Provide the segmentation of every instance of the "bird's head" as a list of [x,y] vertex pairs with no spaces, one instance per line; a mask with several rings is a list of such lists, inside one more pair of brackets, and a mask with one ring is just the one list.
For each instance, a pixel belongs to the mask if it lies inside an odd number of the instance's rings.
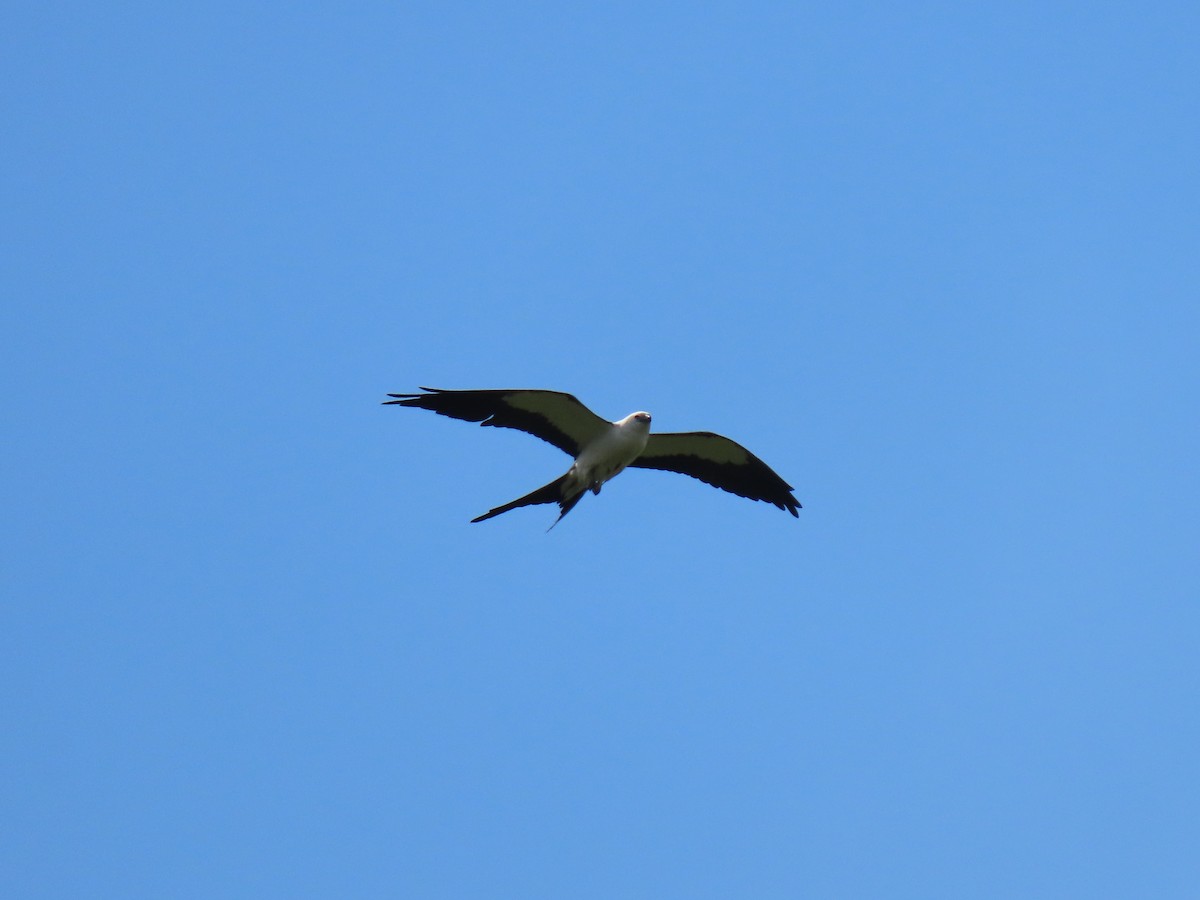
[[642,411],[634,413],[627,417],[626,421],[631,424],[643,429],[648,430],[651,422],[651,416],[648,412]]

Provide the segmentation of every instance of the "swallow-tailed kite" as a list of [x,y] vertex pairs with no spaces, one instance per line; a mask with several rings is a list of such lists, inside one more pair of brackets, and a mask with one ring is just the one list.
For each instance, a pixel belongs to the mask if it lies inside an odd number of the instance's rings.
[[650,434],[651,414],[639,410],[615,422],[605,421],[568,393],[545,390],[446,390],[423,387],[420,394],[390,394],[385,404],[422,408],[449,417],[491,426],[521,430],[548,442],[575,458],[567,473],[531,493],[480,515],[471,522],[480,522],[519,507],[557,502],[561,512],[554,524],[567,514],[589,490],[598,495],[603,484],[629,466],[678,472],[746,498],[765,501],[798,517],[799,504],[788,484],[753,453],[728,438],[709,432]]

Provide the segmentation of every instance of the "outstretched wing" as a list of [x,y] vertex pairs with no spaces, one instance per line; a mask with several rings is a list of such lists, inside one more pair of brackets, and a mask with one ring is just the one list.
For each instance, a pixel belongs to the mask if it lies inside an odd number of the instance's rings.
[[426,409],[448,417],[479,423],[483,426],[510,428],[526,432],[548,442],[574,457],[578,456],[582,448],[613,426],[590,410],[570,394],[545,390],[449,390],[421,387],[422,394],[389,394],[393,399],[383,403]]
[[666,470],[688,475],[716,487],[749,499],[765,501],[796,516],[801,505],[792,494],[792,487],[750,451],[728,438],[711,432],[651,434],[643,453],[631,463],[631,467]]

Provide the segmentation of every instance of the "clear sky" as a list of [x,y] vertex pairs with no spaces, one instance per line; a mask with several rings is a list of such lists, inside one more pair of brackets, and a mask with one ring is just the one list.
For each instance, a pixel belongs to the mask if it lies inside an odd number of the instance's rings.
[[[3,539],[0,543],[1,879],[11,897],[829,898],[1196,897],[1200,888],[1200,169],[1200,8],[1194,3],[442,3],[32,3],[9,9],[1,35]],[[797,488],[800,519],[665,472],[627,471],[547,534],[552,508],[524,509],[476,526],[468,520],[561,474],[570,460],[537,439],[378,404],[417,385],[566,389],[609,419],[646,408],[660,430],[717,430],[746,444]]]

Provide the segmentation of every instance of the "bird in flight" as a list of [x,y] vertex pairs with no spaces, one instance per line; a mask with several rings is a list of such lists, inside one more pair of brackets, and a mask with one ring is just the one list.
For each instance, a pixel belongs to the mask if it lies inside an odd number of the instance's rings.
[[480,522],[522,506],[556,503],[561,510],[551,529],[569,512],[589,490],[598,495],[603,484],[628,467],[665,470],[685,474],[742,497],[768,502],[798,518],[800,504],[792,494],[793,488],[753,453],[729,438],[709,432],[650,433],[651,414],[637,411],[616,422],[605,421],[570,394],[546,390],[449,390],[421,387],[418,394],[389,394],[384,404],[426,409],[451,418],[523,431],[550,443],[575,459],[567,473],[529,494],[494,508],[470,521]]

